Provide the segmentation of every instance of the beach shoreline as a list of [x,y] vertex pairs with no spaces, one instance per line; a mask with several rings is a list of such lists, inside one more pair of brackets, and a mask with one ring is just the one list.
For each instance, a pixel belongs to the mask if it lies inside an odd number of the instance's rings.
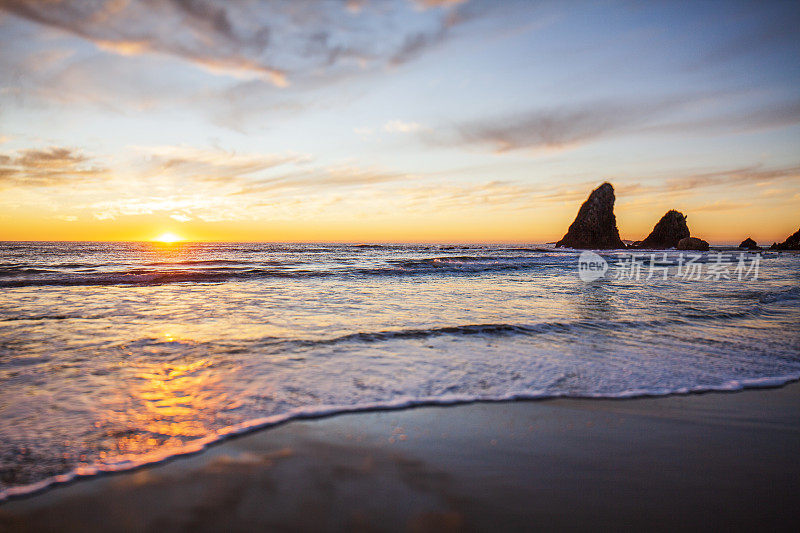
[[757,527],[788,528],[800,515],[800,466],[793,456],[800,447],[800,382],[777,388],[625,399],[558,399],[488,402],[347,413],[321,418],[299,419],[230,439],[196,454],[122,473],[94,477],[0,504],[0,529],[12,531],[83,530],[246,530],[259,527],[296,530],[521,530],[532,527],[591,529],[597,527],[668,529],[676,528]]

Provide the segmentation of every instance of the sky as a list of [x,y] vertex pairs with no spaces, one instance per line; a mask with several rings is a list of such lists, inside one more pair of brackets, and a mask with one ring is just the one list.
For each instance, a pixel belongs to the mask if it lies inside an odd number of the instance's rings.
[[749,236],[764,244],[783,240],[800,226],[800,2],[708,2],[412,0],[315,1],[105,0],[0,0],[0,240],[148,240],[169,231],[187,240],[353,242],[552,242],[562,237],[589,192],[606,180],[616,186],[616,219],[623,239],[641,240],[669,208],[687,213],[691,234],[714,243],[737,243]]

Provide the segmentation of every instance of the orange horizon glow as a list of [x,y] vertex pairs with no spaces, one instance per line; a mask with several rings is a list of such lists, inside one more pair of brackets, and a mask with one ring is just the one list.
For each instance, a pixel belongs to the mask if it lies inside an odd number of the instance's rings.
[[[574,219],[582,200],[578,200],[509,211],[484,210],[479,206],[413,215],[405,212],[377,214],[365,221],[338,211],[320,219],[227,221],[211,222],[193,220],[171,228],[168,217],[153,215],[139,215],[109,220],[96,220],[82,216],[75,221],[61,222],[20,211],[0,214],[0,241],[93,241],[148,242],[164,244],[187,242],[404,243],[540,243],[555,242],[563,236]],[[761,245],[783,241],[798,229],[800,221],[789,206],[779,206],[771,208],[749,207],[739,216],[731,217],[731,212],[698,210],[678,205],[678,209],[687,215],[691,234],[714,244],[737,244],[749,236]],[[645,237],[663,214],[674,205],[667,200],[647,209],[636,209],[623,202],[616,211],[617,223],[622,239],[639,240]]]

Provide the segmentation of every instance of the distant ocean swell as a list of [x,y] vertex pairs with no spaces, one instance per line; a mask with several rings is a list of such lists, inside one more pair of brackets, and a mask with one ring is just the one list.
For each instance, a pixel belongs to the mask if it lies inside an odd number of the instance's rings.
[[[123,270],[116,269],[109,272],[87,272],[25,267],[0,267],[0,287],[68,286],[115,285],[153,285],[171,283],[212,283],[279,278],[308,278],[338,276],[403,276],[436,273],[470,273],[493,272],[508,270],[524,270],[543,267],[540,263],[492,259],[476,259],[469,261],[447,258],[413,261],[399,261],[394,264],[369,268],[365,267],[342,267],[334,269],[303,269],[294,267],[272,268],[263,265],[219,268],[185,269],[186,263],[175,265],[164,265],[160,269],[134,268]],[[219,263],[207,261],[192,263],[207,265]],[[269,266],[276,266],[281,263],[276,262]],[[174,267],[167,270],[166,266]]]
[[[280,260],[247,262],[232,260],[190,260],[178,262],[151,262],[133,266],[121,265],[117,263],[57,263],[44,266],[31,264],[0,264],[0,287],[10,288],[21,287],[52,286],[155,285],[173,283],[215,283],[267,279],[357,276],[409,276],[433,274],[477,274],[510,271],[514,272],[547,271],[553,269],[569,270],[575,266],[564,262],[564,254],[549,256],[545,253],[538,252],[532,256],[518,255],[460,255],[410,259],[381,258],[374,267],[339,259],[335,265],[307,263],[297,260]],[[657,253],[658,266],[677,266],[677,258],[671,257],[665,260]],[[711,257],[704,253],[696,263],[701,264],[711,261]],[[613,255],[606,258],[613,263]]]

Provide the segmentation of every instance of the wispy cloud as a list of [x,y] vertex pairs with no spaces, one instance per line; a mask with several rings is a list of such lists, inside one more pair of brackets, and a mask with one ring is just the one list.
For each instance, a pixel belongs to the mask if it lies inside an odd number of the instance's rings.
[[672,193],[691,192],[700,189],[715,187],[728,187],[742,185],[772,184],[786,180],[800,180],[800,165],[768,168],[758,164],[751,166],[703,172],[689,172],[681,176],[664,179],[658,183],[650,185],[636,185],[631,187],[630,193],[637,194]]
[[713,212],[718,211],[723,211],[742,210],[752,206],[752,202],[736,202],[720,200],[718,201],[707,203],[693,207],[693,212],[709,211]]
[[374,132],[372,128],[364,126],[365,127],[357,127],[352,130],[358,135],[363,138],[367,138],[371,136]]
[[240,153],[214,148],[202,149],[184,146],[131,147],[130,153],[117,162],[114,181],[106,191],[94,195],[92,187],[75,187],[74,192],[82,199],[70,198],[72,211],[85,212],[99,220],[112,220],[128,216],[159,215],[180,222],[198,219],[208,222],[228,220],[251,220],[273,216],[297,216],[322,211],[324,207],[341,203],[345,199],[368,198],[374,201],[387,191],[375,189],[379,185],[412,184],[418,176],[355,164],[323,164],[304,154],[274,154]]
[[278,154],[240,153],[218,149],[201,149],[184,146],[158,146],[154,147],[133,147],[134,156],[130,163],[138,180],[163,182],[167,181],[196,192],[200,186],[209,196],[236,196],[272,194],[278,191],[305,191],[312,190],[318,192],[341,188],[349,188],[398,181],[413,181],[417,177],[407,173],[394,172],[357,164],[323,164],[315,162],[311,155],[294,153]]
[[90,158],[75,150],[63,147],[52,147],[45,149],[31,149],[18,151],[14,154],[0,154],[0,188],[19,187],[46,187],[64,185],[73,185],[88,181],[92,181],[107,177],[107,169],[92,162]]
[[42,2],[34,0],[6,0],[0,4],[0,9],[36,23],[61,30],[94,43],[99,49],[120,55],[161,54],[178,58],[211,72],[240,77],[261,78],[281,88],[297,81],[401,64],[416,57],[426,49],[441,42],[458,19],[452,15],[459,2],[425,2],[427,10],[414,10],[407,0],[369,3],[317,2],[217,2],[209,0],[145,0],[134,2],[111,0]]
[[711,113],[691,118],[678,118],[670,119],[654,125],[647,125],[638,129],[633,133],[644,133],[671,134],[675,133],[693,135],[743,133],[792,126],[800,123],[800,99],[789,99],[784,101],[762,102],[755,106],[751,105],[744,108]]
[[416,122],[408,122],[400,120],[392,120],[383,125],[383,129],[388,132],[409,133],[419,131],[423,129],[422,125]]
[[398,196],[404,206],[417,211],[476,208],[489,210],[502,206],[506,210],[510,208],[515,209],[530,207],[534,188],[530,186],[509,181],[496,180],[474,183],[459,183],[447,180],[432,184],[407,185],[398,189]]
[[279,154],[248,154],[218,149],[206,149],[184,146],[159,146],[155,147],[135,147],[134,151],[144,158],[142,177],[161,177],[170,176],[195,181],[223,183],[237,183],[247,176],[252,176],[264,171],[292,163],[294,164],[307,162],[312,158],[308,155],[295,153]]
[[400,188],[398,194],[409,206],[440,209],[445,208],[463,208],[479,206],[490,209],[501,206],[505,209],[532,209],[545,207],[549,205],[578,205],[603,181],[610,181],[614,184],[618,203],[623,203],[629,207],[647,205],[666,199],[671,200],[705,198],[712,194],[715,200],[698,205],[694,210],[713,211],[731,210],[748,207],[752,202],[742,202],[742,191],[767,187],[765,191],[773,194],[747,193],[747,197],[757,201],[775,197],[775,190],[780,190],[783,196],[796,194],[789,189],[774,189],[782,184],[800,183],[800,166],[766,167],[756,165],[751,167],[722,169],[697,172],[689,169],[672,173],[669,178],[657,173],[640,179],[613,176],[577,182],[565,183],[555,180],[543,183],[525,183],[508,180],[493,180],[476,183],[458,183],[446,179],[436,183],[411,184]]
[[560,150],[574,148],[597,140],[626,135],[657,134],[682,134],[697,135],[723,133],[740,133],[754,130],[784,127],[800,123],[800,99],[761,103],[758,107],[739,108],[734,105],[727,105],[720,109],[715,108],[712,103],[721,99],[735,100],[739,94],[732,92],[715,94],[690,94],[653,99],[648,101],[623,100],[607,100],[522,111],[512,114],[489,117],[421,133],[423,140],[432,144],[443,145],[484,147],[498,153],[520,150]]
[[415,4],[421,8],[425,9],[434,8],[432,7],[451,6],[461,4],[467,0],[412,0]]
[[684,104],[682,99],[669,98],[660,101],[648,102],[626,102],[604,101],[560,106],[555,108],[536,109],[457,124],[451,129],[432,134],[425,134],[426,139],[438,144],[469,145],[488,147],[497,153],[523,149],[561,149],[590,141],[605,136],[621,133],[643,125]]
[[391,172],[373,168],[363,168],[352,165],[341,165],[318,168],[310,168],[275,177],[244,183],[235,194],[240,195],[248,195],[269,193],[281,190],[311,190],[320,191],[340,188],[369,186],[388,182],[407,181],[414,180],[414,176],[408,174]]

